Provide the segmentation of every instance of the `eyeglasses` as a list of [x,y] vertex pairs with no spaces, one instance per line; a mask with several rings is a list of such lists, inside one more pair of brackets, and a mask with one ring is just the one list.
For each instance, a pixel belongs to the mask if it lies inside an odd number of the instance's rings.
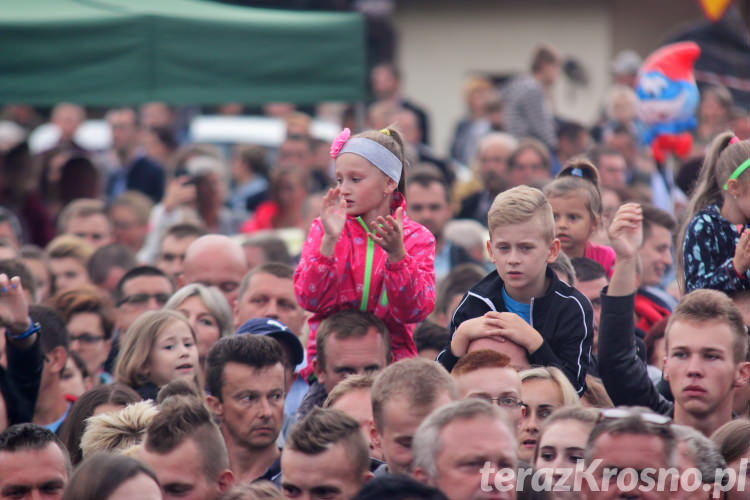
[[611,408],[600,410],[597,422],[598,423],[604,420],[616,420],[631,417],[638,418],[648,423],[660,426],[668,426],[671,422],[671,418],[667,416],[651,412],[634,410],[623,408]]
[[520,399],[513,396],[505,396],[493,397],[487,394],[475,394],[470,396],[473,398],[480,399],[507,409],[515,409],[522,406],[523,404]]
[[69,336],[70,343],[77,341],[86,344],[94,344],[103,340],[105,338],[101,336],[97,336],[87,333],[79,335],[73,335]]
[[137,293],[124,298],[119,301],[117,305],[122,305],[128,303],[134,305],[142,305],[148,302],[152,297],[156,301],[159,306],[163,306],[167,302],[169,298],[169,294],[163,293],[147,294],[149,293]]

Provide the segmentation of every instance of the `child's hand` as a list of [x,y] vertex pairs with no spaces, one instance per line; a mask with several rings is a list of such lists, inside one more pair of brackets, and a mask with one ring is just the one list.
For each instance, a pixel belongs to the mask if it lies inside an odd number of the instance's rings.
[[400,206],[395,213],[395,218],[389,214],[387,217],[378,217],[377,220],[370,223],[371,228],[373,232],[372,236],[374,241],[379,245],[387,252],[389,262],[397,262],[401,260],[406,256],[406,252],[403,241],[403,210]]
[[617,258],[630,258],[635,256],[643,242],[642,221],[642,210],[639,204],[633,203],[628,203],[621,206],[617,211],[609,228],[609,236],[610,244],[615,251]]
[[521,317],[515,313],[507,312],[494,313],[498,315],[496,322],[500,333],[504,338],[517,344],[526,349],[529,354],[536,352],[543,343],[543,339],[540,333],[535,329]]
[[741,235],[736,247],[733,262],[733,264],[737,272],[741,275],[745,274],[750,267],[750,229],[745,229]]
[[469,344],[476,339],[490,337],[496,337],[501,341],[505,341],[500,334],[495,322],[499,313],[491,311],[482,316],[469,319],[462,322],[456,330],[451,341],[450,350],[455,356],[460,357],[467,353]]
[[7,274],[0,274],[0,324],[8,329],[13,334],[21,334],[29,328],[28,307],[21,283],[20,277],[16,276],[9,280]]
[[346,222],[346,202],[340,195],[340,187],[330,189],[323,199],[320,218],[326,235],[337,241],[342,232]]

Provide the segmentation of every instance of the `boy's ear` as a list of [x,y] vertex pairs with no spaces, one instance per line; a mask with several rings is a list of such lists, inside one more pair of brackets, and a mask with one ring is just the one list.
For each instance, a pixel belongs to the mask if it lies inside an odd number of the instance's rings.
[[547,263],[551,263],[555,261],[559,255],[560,251],[560,242],[558,238],[554,238],[550,245],[549,250],[549,254],[547,258]]
[[495,263],[495,259],[492,250],[491,240],[488,239],[486,242],[487,254],[488,252],[489,259],[491,263]]

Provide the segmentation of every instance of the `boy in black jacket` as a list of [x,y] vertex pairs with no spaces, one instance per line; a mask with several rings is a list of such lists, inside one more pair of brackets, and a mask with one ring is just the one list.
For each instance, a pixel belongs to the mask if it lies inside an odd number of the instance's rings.
[[583,393],[585,376],[588,368],[593,334],[592,320],[593,312],[591,304],[581,293],[558,279],[548,266],[559,255],[560,243],[554,236],[554,220],[551,206],[540,190],[526,186],[519,186],[499,194],[492,203],[488,215],[490,238],[487,245],[491,260],[497,268],[469,290],[460,303],[453,316],[450,327],[452,335],[451,346],[439,355],[438,360],[449,370],[461,355],[465,354],[471,341],[486,337],[494,337],[502,341],[514,342],[526,349],[531,364],[556,366],[562,369],[579,394]]

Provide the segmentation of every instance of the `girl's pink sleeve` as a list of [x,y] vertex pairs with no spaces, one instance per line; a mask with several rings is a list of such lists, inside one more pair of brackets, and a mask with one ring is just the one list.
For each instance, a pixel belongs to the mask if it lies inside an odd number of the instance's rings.
[[324,231],[318,218],[313,223],[304,243],[299,262],[295,271],[293,280],[297,301],[302,308],[308,311],[325,314],[330,311],[334,312],[336,304],[336,256],[325,256],[320,253],[320,247]]
[[406,257],[397,263],[386,263],[385,284],[388,300],[388,309],[395,320],[403,324],[419,322],[423,320],[433,311],[435,302],[435,273],[434,268],[435,240],[432,234],[425,228],[421,228],[408,236],[404,243],[407,251]]

